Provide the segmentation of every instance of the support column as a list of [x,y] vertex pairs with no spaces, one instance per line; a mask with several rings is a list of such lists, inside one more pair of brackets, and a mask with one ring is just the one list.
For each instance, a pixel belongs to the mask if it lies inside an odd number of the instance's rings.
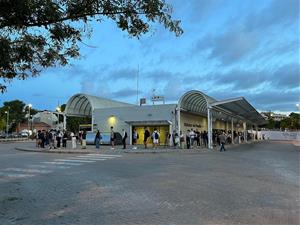
[[130,123],[129,132],[129,144],[132,145],[132,139],[133,133],[132,126]]
[[258,127],[259,126],[255,125],[256,135],[256,139],[258,142]]
[[212,131],[212,112],[211,112],[212,110],[210,106],[208,106],[207,111],[208,114],[207,115],[208,123],[207,121],[208,125],[208,147],[209,149],[213,149]]
[[231,134],[232,144],[234,144],[234,133],[233,128],[234,130],[233,121],[233,117],[231,117]]
[[67,117],[65,113],[63,115],[63,130],[66,130],[66,128],[67,120],[66,122]]
[[247,142],[247,129],[246,122],[243,122],[243,126],[244,136],[244,141]]
[[[173,125],[171,123],[169,126],[169,134],[172,134]],[[170,142],[166,144],[168,144],[168,147],[171,146],[172,146],[172,138],[170,138],[169,141]]]
[[92,108],[91,121],[91,131],[94,132],[94,125],[93,127],[94,123],[94,111]]
[[178,135],[180,135],[181,124],[180,111],[180,105],[177,109],[177,119],[178,127],[177,125],[178,130],[177,131]]
[[228,122],[226,118],[226,124],[225,129],[227,135],[228,133]]

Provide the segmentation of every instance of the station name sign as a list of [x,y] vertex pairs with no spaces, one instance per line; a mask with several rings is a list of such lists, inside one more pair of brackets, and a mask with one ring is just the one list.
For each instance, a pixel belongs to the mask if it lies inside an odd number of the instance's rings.
[[189,127],[194,127],[201,128],[201,126],[202,125],[198,124],[184,123],[184,126]]

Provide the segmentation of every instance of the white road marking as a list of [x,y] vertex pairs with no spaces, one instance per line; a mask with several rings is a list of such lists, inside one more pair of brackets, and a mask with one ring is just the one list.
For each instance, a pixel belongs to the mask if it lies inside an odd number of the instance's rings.
[[122,157],[122,155],[115,155],[101,154],[85,154],[88,155],[93,156],[91,155],[96,156],[109,156],[118,157]]
[[65,166],[51,165],[30,165],[27,167],[40,168],[44,168],[48,169],[46,168],[55,169],[63,169],[72,168],[69,166]]
[[76,156],[76,157],[84,159],[88,158],[89,159],[100,159],[98,158],[103,159],[112,159],[117,157],[110,157],[112,156],[107,157],[99,156],[101,157],[97,156]]
[[82,163],[78,163],[64,162],[44,162],[42,163],[49,164],[64,165],[70,165],[70,166],[74,165],[74,166],[78,165],[82,165]]
[[47,170],[31,169],[15,168],[7,168],[3,170],[5,171],[9,171],[18,172],[33,173],[44,173],[42,174],[50,173],[53,171],[51,170]]
[[80,160],[76,159],[56,159],[53,161],[62,162],[73,162],[78,163],[76,162],[83,163],[91,163],[96,161],[81,160],[79,159]]
[[108,159],[105,158],[88,158],[84,157],[86,158],[80,158],[82,157],[78,158],[77,157],[75,158],[70,158],[68,159],[80,160],[81,159],[93,161],[104,161]]
[[36,175],[34,174],[20,174],[12,173],[4,172],[0,172],[0,176],[2,176],[10,178],[17,178],[32,177]]

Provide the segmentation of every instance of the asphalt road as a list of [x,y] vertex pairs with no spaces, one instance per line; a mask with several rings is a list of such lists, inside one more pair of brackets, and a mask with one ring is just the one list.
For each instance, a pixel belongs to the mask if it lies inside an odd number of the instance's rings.
[[31,153],[13,150],[15,146],[25,145],[21,143],[7,144],[0,144],[0,225],[16,224],[21,225],[37,224],[50,225],[110,225],[114,224],[125,225],[143,224],[148,225],[223,224],[300,224],[300,191],[299,170],[300,148],[292,144],[278,143],[264,143],[243,145],[225,152],[177,153],[142,154],[119,154],[113,153],[109,155],[82,155]]

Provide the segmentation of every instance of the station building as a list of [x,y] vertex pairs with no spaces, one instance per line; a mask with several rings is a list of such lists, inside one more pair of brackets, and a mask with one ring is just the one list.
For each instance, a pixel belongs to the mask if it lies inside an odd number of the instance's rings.
[[265,119],[256,110],[244,97],[223,100],[219,101],[197,90],[192,90],[183,94],[176,103],[172,104],[146,105],[141,106],[84,94],[76,94],[67,101],[65,112],[66,116],[86,117],[90,117],[93,125],[92,130],[98,129],[102,132],[109,132],[112,125],[115,132],[121,133],[123,128],[129,134],[128,143],[131,144],[132,130],[136,129],[139,134],[138,144],[142,144],[144,128],[146,125],[151,133],[155,128],[161,133],[160,142],[163,143],[166,138],[166,134],[175,131],[178,133],[182,131],[185,135],[188,129],[192,129],[200,131],[208,131],[208,136],[209,148],[212,148],[212,135],[213,129],[229,131],[233,133],[233,131],[244,132],[244,138],[247,139],[246,133],[247,129],[257,129],[257,126],[265,123]]

